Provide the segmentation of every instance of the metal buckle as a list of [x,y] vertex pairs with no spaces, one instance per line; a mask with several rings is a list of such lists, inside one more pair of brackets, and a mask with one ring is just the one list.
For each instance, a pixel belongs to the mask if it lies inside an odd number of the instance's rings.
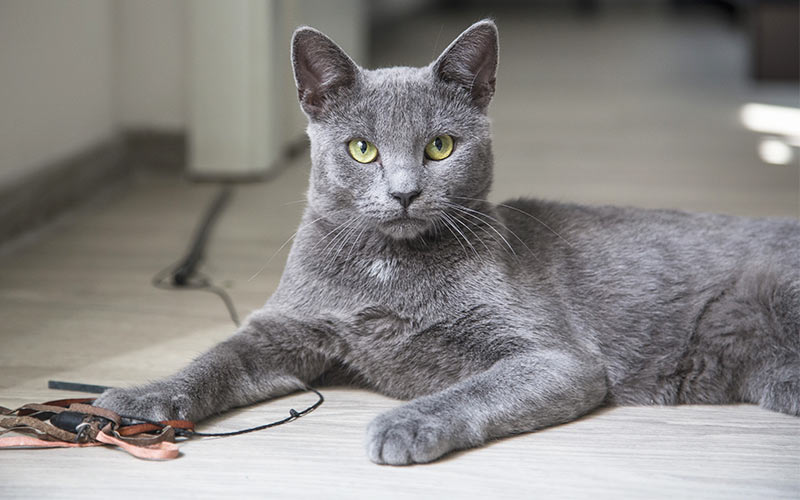
[[75,442],[79,443],[88,442],[88,436],[87,432],[90,427],[90,422],[84,422],[77,425],[75,429],[76,431],[76,437]]

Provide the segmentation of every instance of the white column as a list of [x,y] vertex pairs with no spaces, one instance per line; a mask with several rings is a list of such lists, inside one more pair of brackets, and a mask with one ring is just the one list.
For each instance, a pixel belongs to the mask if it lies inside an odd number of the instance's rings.
[[333,37],[355,60],[363,62],[368,21],[363,0],[192,0],[189,4],[190,18],[189,131],[190,152],[189,169],[191,176],[203,178],[237,178],[258,177],[274,167],[288,144],[302,137],[306,120],[300,112],[291,72],[289,40],[295,27],[302,24],[312,25]]
[[190,96],[190,152],[189,171],[195,177],[245,178],[262,174],[273,164],[282,148],[276,131],[274,78],[269,77],[275,70],[272,29],[276,25],[272,13],[273,2],[266,0],[193,0],[190,4],[190,66],[189,78]]

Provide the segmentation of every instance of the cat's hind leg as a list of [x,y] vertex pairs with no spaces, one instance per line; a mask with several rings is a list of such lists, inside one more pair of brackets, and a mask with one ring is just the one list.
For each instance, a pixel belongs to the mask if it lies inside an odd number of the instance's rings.
[[785,277],[773,279],[754,287],[754,295],[766,313],[772,333],[769,344],[762,347],[763,351],[759,356],[753,356],[761,362],[751,368],[743,386],[744,398],[771,410],[800,416],[800,273],[794,279]]
[[794,363],[790,363],[765,371],[763,379],[753,384],[758,389],[752,397],[763,407],[775,411],[800,416],[800,360],[795,359]]
[[698,325],[695,342],[683,363],[691,366],[682,385],[681,398],[684,403],[722,403],[740,401],[755,403],[767,409],[796,415],[800,413],[800,274],[793,270],[781,272],[773,268],[747,271],[709,303]]

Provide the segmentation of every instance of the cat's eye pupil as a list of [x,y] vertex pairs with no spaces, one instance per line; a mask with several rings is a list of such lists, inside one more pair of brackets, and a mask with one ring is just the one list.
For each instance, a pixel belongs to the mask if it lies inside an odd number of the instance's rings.
[[362,154],[366,153],[368,146],[366,141],[359,141],[358,144],[358,146]]
[[441,151],[442,149],[443,143],[440,137],[436,137],[434,141],[434,146],[435,146],[437,150]]

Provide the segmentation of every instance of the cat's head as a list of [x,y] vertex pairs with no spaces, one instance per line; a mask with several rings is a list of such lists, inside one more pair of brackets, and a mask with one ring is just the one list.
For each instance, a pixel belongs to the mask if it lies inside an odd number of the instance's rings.
[[308,134],[311,140],[312,172],[308,196],[310,205],[317,213],[338,224],[358,218],[358,225],[374,228],[396,239],[412,238],[433,228],[437,220],[446,217],[451,203],[470,205],[469,199],[483,199],[488,192],[492,177],[492,158],[487,108],[494,92],[498,50],[497,30],[493,21],[483,20],[469,27],[430,65],[420,68],[398,67],[369,70],[359,67],[331,40],[319,31],[305,27],[295,30],[292,42],[292,62],[301,107],[309,119]]

